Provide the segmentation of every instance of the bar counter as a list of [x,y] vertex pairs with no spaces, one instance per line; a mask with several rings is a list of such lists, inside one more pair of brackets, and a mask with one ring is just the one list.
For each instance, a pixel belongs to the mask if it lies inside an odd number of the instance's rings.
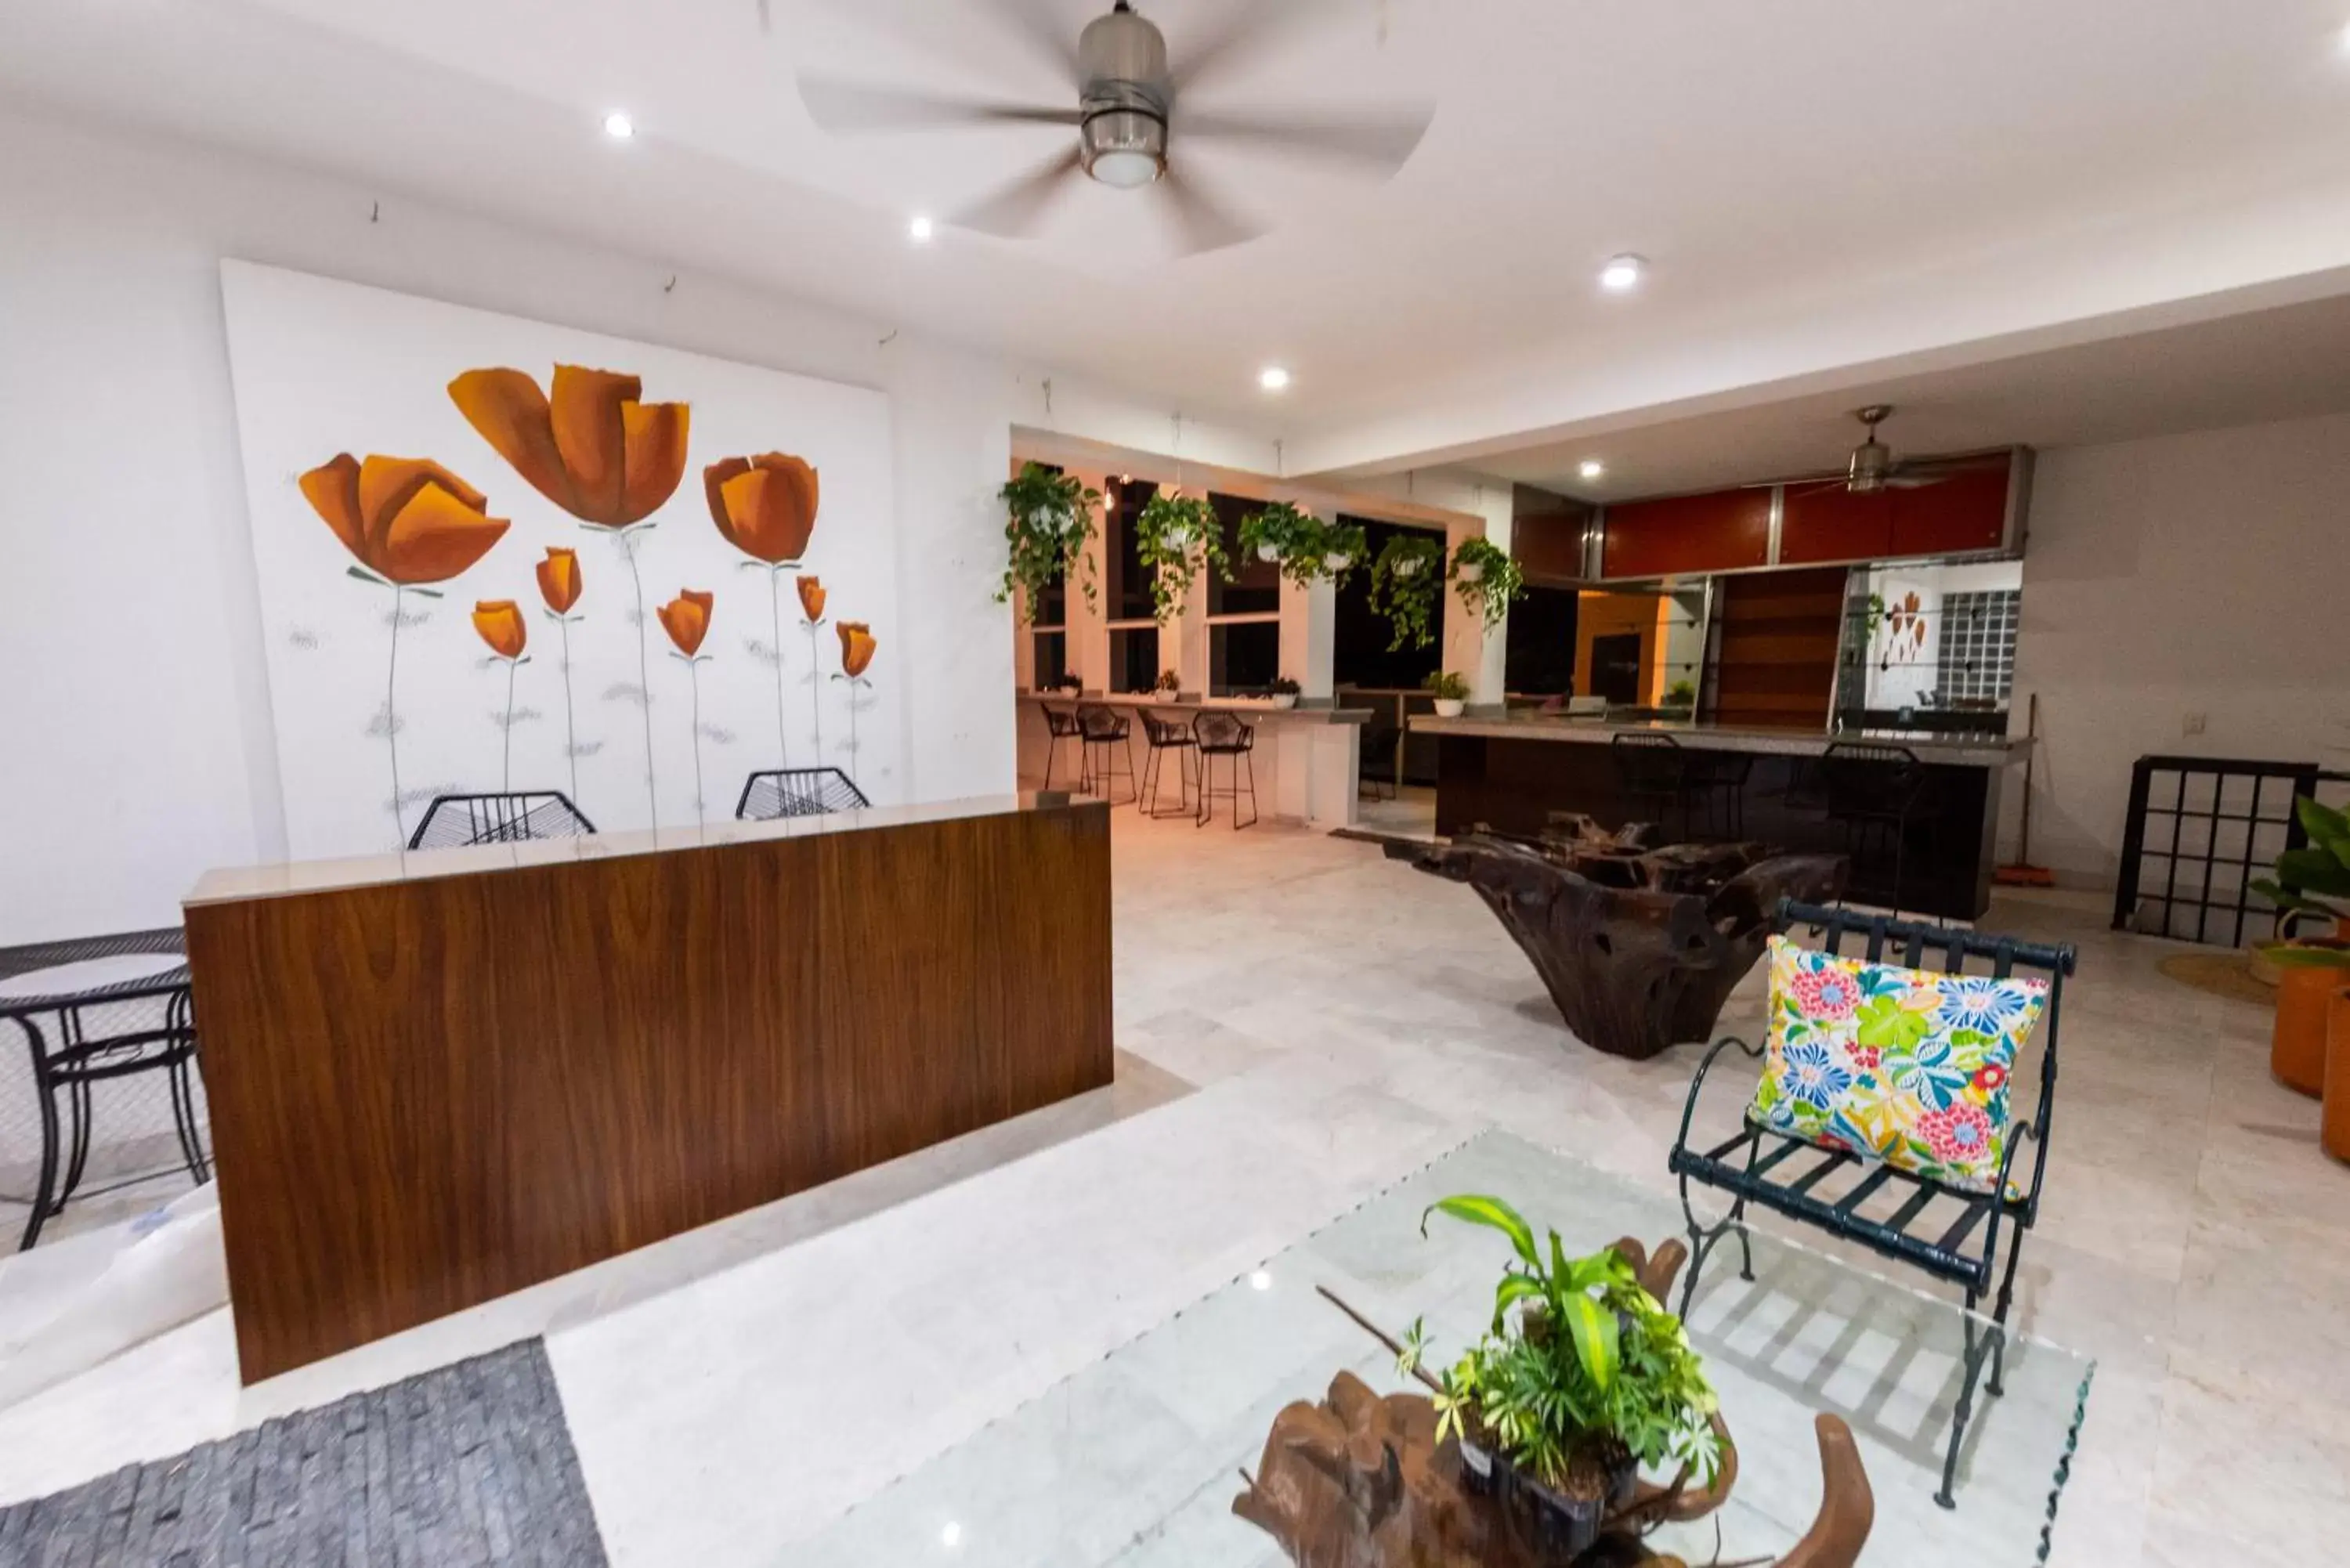
[[1111,1082],[1111,928],[1107,807],[1065,794],[1041,794],[212,872],[186,900],[186,931],[219,1169],[228,1270],[242,1376],[255,1381]]
[[[1019,695],[1019,773],[1024,781],[1043,780],[1052,744],[1044,716],[1044,707],[1107,706],[1130,714],[1143,711],[1187,724],[1201,711],[1230,711],[1261,732],[1253,761],[1266,817],[1326,828],[1350,826],[1357,821],[1362,731],[1371,715],[1367,709],[1327,706],[1277,707],[1261,701],[1207,698],[1176,699],[1144,693],[1069,695],[1024,691]],[[1057,782],[1076,778],[1074,748],[1066,745],[1051,776]],[[1144,742],[1140,724],[1134,723],[1132,744],[1139,775]]]
[[[1539,835],[1554,811],[1581,812],[1612,829],[1636,817],[1619,782],[1613,742],[1618,735],[1668,734],[1691,761],[1745,758],[1752,769],[1740,793],[1743,836],[1796,851],[1848,849],[1847,828],[1827,816],[1812,776],[1818,760],[1837,742],[1904,748],[1917,758],[1927,780],[1917,815],[1902,842],[1898,901],[1909,911],[1971,921],[1988,909],[2003,775],[2009,763],[2021,761],[2032,742],[2021,737],[1724,727],[1688,722],[1611,722],[1543,715],[1506,715],[1413,716],[1409,727],[1438,741],[1437,833],[1448,836],[1484,825],[1508,834]],[[1895,903],[1893,857],[1856,852],[1850,893],[1862,902]],[[1732,834],[1719,810],[1679,837],[1729,837]]]

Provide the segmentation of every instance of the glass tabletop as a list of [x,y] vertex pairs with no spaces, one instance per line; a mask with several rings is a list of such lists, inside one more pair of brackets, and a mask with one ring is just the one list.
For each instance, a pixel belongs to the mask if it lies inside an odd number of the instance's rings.
[[[793,1552],[791,1562],[829,1568],[936,1563],[983,1568],[1274,1568],[1287,1561],[1275,1541],[1230,1511],[1284,1405],[1323,1398],[1335,1374],[1351,1370],[1380,1393],[1413,1388],[1388,1352],[1319,1293],[1323,1286],[1393,1335],[1425,1318],[1431,1366],[1446,1365],[1484,1328],[1509,1245],[1500,1235],[1436,1218],[1422,1239],[1420,1215],[1436,1198],[1470,1191],[1508,1199],[1537,1230],[1557,1229],[1572,1256],[1628,1235],[1653,1245],[1686,1232],[1679,1201],[1503,1133],[1475,1138],[886,1488]],[[2042,1562],[2094,1375],[2089,1358],[2039,1340],[2009,1335],[2003,1396],[1978,1395],[1960,1457],[1953,1511],[1933,1502],[1963,1370],[1966,1313],[1960,1307],[1761,1231],[1752,1232],[1754,1281],[1741,1279],[1734,1235],[1708,1259],[1688,1324],[1739,1450],[1733,1496],[1710,1519],[1658,1532],[1650,1545],[1696,1562],[1777,1554],[1810,1528],[1822,1487],[1814,1417],[1834,1412],[1853,1428],[1875,1495],[1876,1521],[1867,1558],[1927,1568]]]

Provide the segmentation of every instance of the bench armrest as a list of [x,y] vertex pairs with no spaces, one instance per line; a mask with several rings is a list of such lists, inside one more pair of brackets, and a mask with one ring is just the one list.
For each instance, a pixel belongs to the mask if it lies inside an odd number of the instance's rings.
[[1750,1044],[1737,1036],[1724,1036],[1712,1045],[1702,1059],[1690,1086],[1675,1147],[1686,1148],[1694,1111],[1703,1085],[1715,1060],[1725,1048],[1734,1046],[1750,1059],[1759,1060],[1764,1054],[1762,1045]]

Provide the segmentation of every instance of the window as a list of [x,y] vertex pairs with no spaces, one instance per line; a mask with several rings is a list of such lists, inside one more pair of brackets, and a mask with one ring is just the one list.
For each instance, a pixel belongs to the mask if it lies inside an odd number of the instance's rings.
[[1942,703],[1982,702],[2003,706],[2011,698],[2020,617],[2020,591],[2014,590],[1952,593],[1945,597],[1937,664],[1938,693]]
[[1280,628],[1276,618],[1211,624],[1210,634],[1211,673],[1210,695],[1221,697],[1261,691],[1280,675]]
[[1066,672],[1066,634],[1059,629],[1035,631],[1034,635],[1034,689],[1039,691],[1050,690]]
[[1116,693],[1145,693],[1154,690],[1159,675],[1159,628],[1154,625],[1113,628],[1109,634],[1109,654],[1111,676],[1107,690]]
[[1370,690],[1419,689],[1423,679],[1441,667],[1442,596],[1451,591],[1448,586],[1439,585],[1440,601],[1431,617],[1431,643],[1424,649],[1407,644],[1399,650],[1389,648],[1395,633],[1389,622],[1370,606],[1371,566],[1389,539],[1400,534],[1415,534],[1444,544],[1443,535],[1429,528],[1414,528],[1343,514],[1339,521],[1363,525],[1367,539],[1367,556],[1341,583],[1337,590],[1334,632],[1334,672],[1336,684]]
[[1281,579],[1278,563],[1260,561],[1253,551],[1243,554],[1239,535],[1242,520],[1262,509],[1263,504],[1212,492],[1208,498],[1222,525],[1222,543],[1233,577],[1230,583],[1211,572],[1208,594],[1208,614],[1211,618],[1251,614],[1278,614]]
[[1105,483],[1105,558],[1107,568],[1107,619],[1112,623],[1151,620],[1156,611],[1152,595],[1156,569],[1144,566],[1139,555],[1137,523],[1143,510],[1159,491],[1157,483],[1145,480],[1112,478]]

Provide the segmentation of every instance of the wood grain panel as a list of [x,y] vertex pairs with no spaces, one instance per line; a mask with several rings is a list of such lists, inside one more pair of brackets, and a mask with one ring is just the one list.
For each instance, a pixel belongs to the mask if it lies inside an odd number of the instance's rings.
[[1829,718],[1847,573],[1844,567],[1831,567],[1724,577],[1721,580],[1717,603],[1720,624],[1717,661],[1711,674],[1709,716],[1722,724],[1762,724],[1823,730]]
[[227,1257],[243,1376],[255,1381],[1111,1081],[1110,889],[1107,806],[1086,803],[189,907],[186,926],[219,1166]]

